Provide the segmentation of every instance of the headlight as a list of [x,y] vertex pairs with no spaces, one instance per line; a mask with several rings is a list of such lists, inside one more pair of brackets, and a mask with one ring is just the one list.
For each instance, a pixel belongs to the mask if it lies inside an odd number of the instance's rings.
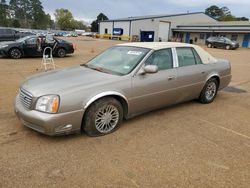
[[0,46],[0,48],[5,48],[9,46],[7,45],[4,45]]
[[36,105],[35,109],[39,111],[50,113],[57,113],[59,106],[59,104],[60,100],[58,95],[45,95],[47,96],[43,96],[39,97],[36,103]]

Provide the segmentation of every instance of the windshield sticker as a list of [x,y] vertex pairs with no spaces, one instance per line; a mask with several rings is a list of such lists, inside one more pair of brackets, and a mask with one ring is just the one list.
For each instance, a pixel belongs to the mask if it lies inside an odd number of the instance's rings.
[[126,69],[130,69],[130,66],[126,65],[122,68]]
[[142,52],[138,51],[128,51],[127,54],[130,55],[137,55],[138,56],[142,54]]

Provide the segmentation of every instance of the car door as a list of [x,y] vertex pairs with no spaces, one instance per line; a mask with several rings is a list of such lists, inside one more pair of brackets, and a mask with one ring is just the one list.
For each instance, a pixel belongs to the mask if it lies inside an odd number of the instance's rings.
[[218,47],[220,47],[221,48],[226,46],[226,40],[223,38],[219,38],[218,41]]
[[27,39],[23,45],[23,49],[26,56],[37,56],[42,55],[42,52],[39,52],[37,49],[37,37],[31,37]]
[[174,90],[176,86],[176,70],[173,65],[173,59],[172,52],[171,48],[163,49],[162,50],[154,51],[151,55],[145,62],[143,66],[152,65],[158,65],[158,72],[151,74],[140,74],[140,70],[132,79],[132,95],[130,104],[131,108],[131,114],[135,115],[138,114],[173,103],[176,94]]
[[180,93],[179,97],[176,102],[180,102],[190,100],[199,97],[201,91],[205,83],[207,77],[209,73],[209,66],[205,64],[203,64],[201,59],[195,49],[191,47],[177,47],[176,50],[177,58],[178,60],[177,77],[178,93]]

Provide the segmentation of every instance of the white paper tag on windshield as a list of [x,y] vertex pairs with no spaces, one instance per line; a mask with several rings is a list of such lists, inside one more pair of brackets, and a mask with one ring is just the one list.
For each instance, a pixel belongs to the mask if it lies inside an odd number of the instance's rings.
[[142,52],[138,51],[128,51],[127,54],[130,55],[137,55],[138,56],[142,54]]

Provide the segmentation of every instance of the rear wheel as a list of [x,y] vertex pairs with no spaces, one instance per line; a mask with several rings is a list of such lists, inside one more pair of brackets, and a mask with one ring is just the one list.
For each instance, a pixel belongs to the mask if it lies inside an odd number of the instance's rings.
[[228,50],[232,49],[231,48],[231,46],[230,45],[226,45],[225,49],[226,48]]
[[14,59],[18,59],[21,58],[22,54],[21,50],[17,48],[14,48],[10,49],[9,53],[10,57]]
[[207,47],[210,48],[212,48],[212,44],[210,43],[208,43]]
[[83,130],[85,131],[87,135],[92,136],[100,136],[105,135],[111,133],[117,129],[121,123],[123,119],[123,110],[122,106],[119,101],[111,97],[107,97],[100,99],[93,103],[87,110],[84,116],[83,126]]
[[59,48],[57,51],[57,56],[61,58],[65,57],[66,55],[66,50],[62,48]]
[[200,95],[199,100],[201,103],[206,104],[213,102],[213,101],[215,98],[217,94],[218,88],[218,80],[217,82],[216,78],[212,78],[208,80],[203,89]]

